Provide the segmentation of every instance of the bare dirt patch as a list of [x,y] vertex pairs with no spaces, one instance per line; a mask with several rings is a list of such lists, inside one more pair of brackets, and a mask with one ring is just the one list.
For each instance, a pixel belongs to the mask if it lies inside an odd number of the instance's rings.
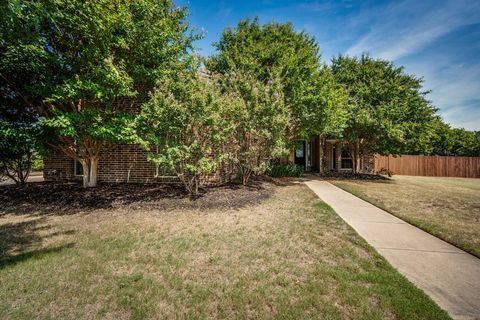
[[326,172],[319,175],[322,179],[329,180],[359,180],[382,181],[390,181],[391,179],[385,176],[384,176],[377,174],[354,173],[350,172]]

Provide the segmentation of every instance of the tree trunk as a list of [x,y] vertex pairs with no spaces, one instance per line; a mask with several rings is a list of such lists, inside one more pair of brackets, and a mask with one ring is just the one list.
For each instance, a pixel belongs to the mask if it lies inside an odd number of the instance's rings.
[[25,184],[27,181],[31,171],[32,160],[31,159],[32,155],[30,154],[28,154],[26,159],[26,163],[24,163],[22,162],[19,175],[21,175],[20,182],[21,180],[21,184]]
[[82,165],[83,171],[83,188],[96,187],[97,185],[98,163],[99,158],[95,157],[91,157],[93,158],[81,159],[80,161]]
[[356,166],[356,170],[357,174],[359,172],[361,172],[361,157],[357,155],[355,166]]
[[248,183],[250,179],[252,172],[249,168],[243,167],[241,171],[242,185],[246,186]]
[[90,166],[89,159],[81,159],[80,162],[82,166],[83,170],[83,187],[86,188],[88,187],[89,183],[89,178]]
[[90,169],[89,176],[88,187],[95,187],[97,186],[97,182],[98,164],[98,158],[96,157],[94,157],[90,159]]
[[357,165],[358,153],[357,144],[354,144],[350,146],[351,150],[352,162],[352,171],[355,175],[357,172]]

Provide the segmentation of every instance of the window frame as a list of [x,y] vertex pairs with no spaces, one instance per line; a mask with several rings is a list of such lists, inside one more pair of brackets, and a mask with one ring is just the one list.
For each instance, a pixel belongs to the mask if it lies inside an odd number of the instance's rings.
[[[340,169],[343,170],[353,170],[353,159],[351,151],[346,146],[342,146],[341,150],[340,159]],[[350,165],[350,167],[345,167],[344,164],[344,160],[345,160],[349,161]],[[343,152],[347,152],[349,156],[350,157],[345,157]]]
[[[79,160],[74,159],[73,161],[74,163],[74,170],[73,172],[75,177],[82,177],[84,176],[83,167]],[[81,174],[79,174],[77,173],[79,169],[81,170]]]

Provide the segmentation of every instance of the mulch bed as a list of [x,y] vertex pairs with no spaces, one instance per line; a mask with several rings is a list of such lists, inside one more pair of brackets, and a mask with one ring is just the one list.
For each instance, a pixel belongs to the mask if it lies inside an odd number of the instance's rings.
[[234,184],[204,189],[198,199],[192,200],[180,186],[160,184],[99,184],[96,188],[83,189],[80,184],[72,183],[54,183],[50,182],[36,183],[30,183],[24,186],[9,185],[0,187],[0,213],[12,213],[69,214],[100,209],[129,208],[134,209],[153,209],[170,210],[182,208],[197,209],[209,209],[222,208],[237,209],[267,199],[275,185],[264,181],[257,181],[247,187]]
[[319,175],[322,179],[329,180],[369,180],[384,181],[388,181],[391,179],[387,177],[377,174],[351,173],[353,172],[327,172]]

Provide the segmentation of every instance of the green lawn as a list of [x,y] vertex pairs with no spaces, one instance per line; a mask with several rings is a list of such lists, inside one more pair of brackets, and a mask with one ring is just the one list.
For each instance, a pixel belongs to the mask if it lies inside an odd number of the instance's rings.
[[0,319],[96,319],[144,319],[173,318],[188,319],[221,318],[262,319],[266,318],[299,319],[448,319],[447,315],[434,302],[397,272],[327,206],[319,200],[304,185],[270,186],[271,196],[255,204],[233,209],[181,209],[167,210],[122,208],[93,210],[67,214],[40,215],[21,213],[0,213]]
[[480,258],[480,179],[403,176],[395,176],[389,181],[375,181],[345,180],[331,181],[332,183],[345,190],[390,212],[408,222],[475,255]]

